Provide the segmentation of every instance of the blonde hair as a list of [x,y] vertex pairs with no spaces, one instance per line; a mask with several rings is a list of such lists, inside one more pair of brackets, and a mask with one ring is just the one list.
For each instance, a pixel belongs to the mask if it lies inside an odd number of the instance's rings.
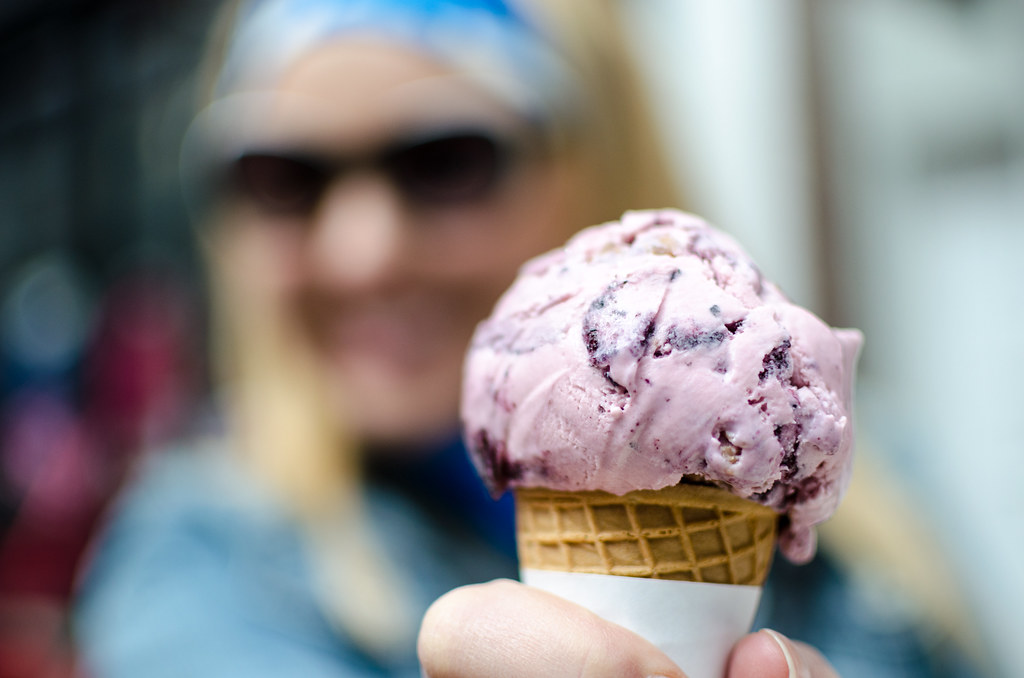
[[331,396],[309,350],[283,315],[283,305],[273,298],[273,289],[254,289],[254,279],[245,268],[253,264],[218,230],[203,238],[208,261],[214,318],[212,350],[226,409],[232,451],[246,468],[268,488],[301,529],[324,616],[369,652],[386,656],[415,632],[402,591],[401,581],[377,547],[363,519],[363,499],[357,445],[330,407]]
[[588,108],[577,130],[578,151],[583,155],[589,171],[588,214],[583,215],[585,225],[619,218],[625,210],[670,207],[686,208],[685,201],[677,181],[668,168],[668,163],[650,106],[650,99],[645,90],[628,44],[621,30],[619,3],[612,0],[518,0],[517,4],[550,29],[577,76]]
[[[368,651],[384,653],[409,640],[416,628],[404,606],[402,579],[381,554],[363,519],[358,442],[349,435],[329,406],[331,396],[301,338],[293,335],[268,290],[254,290],[243,269],[252,264],[231,248],[230,225],[223,223],[202,233],[210,273],[214,322],[213,358],[229,407],[227,413],[232,436],[242,462],[264,480],[296,518],[305,535],[322,594],[321,603],[327,616]],[[580,165],[587,188],[578,222],[566,231],[617,217],[628,208],[679,206],[677,193],[654,132],[646,101],[629,56],[612,0],[521,0],[516,4],[550,33],[577,74],[585,100],[585,117],[579,121],[569,145]],[[201,98],[210,102],[240,1],[227,2],[213,30],[201,76]]]

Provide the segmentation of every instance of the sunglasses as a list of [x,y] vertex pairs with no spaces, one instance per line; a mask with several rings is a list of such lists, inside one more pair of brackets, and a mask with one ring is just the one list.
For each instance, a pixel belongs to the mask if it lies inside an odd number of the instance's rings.
[[375,151],[357,156],[342,157],[304,151],[259,150],[242,153],[228,168],[228,189],[233,195],[249,201],[269,213],[290,216],[308,216],[314,212],[328,186],[338,178],[358,170],[369,170],[383,174],[408,204],[418,207],[451,207],[477,202],[493,194],[507,174],[513,160],[522,149],[511,140],[482,130],[456,130],[402,139]]

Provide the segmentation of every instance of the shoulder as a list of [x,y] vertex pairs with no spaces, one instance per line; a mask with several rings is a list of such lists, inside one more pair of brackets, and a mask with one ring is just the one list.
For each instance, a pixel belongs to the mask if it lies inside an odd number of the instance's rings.
[[269,637],[295,637],[333,657],[338,651],[337,641],[321,616],[308,582],[308,565],[299,534],[287,517],[263,490],[251,486],[249,477],[221,449],[202,445],[165,450],[144,461],[114,506],[86,564],[76,600],[76,626],[89,661],[99,666],[129,666],[131,657],[170,662],[196,659],[198,650],[178,657],[165,651],[168,647],[206,648],[204,657],[238,663],[245,655],[244,649],[257,637],[270,653]]
[[149,581],[181,570],[206,567],[222,576],[243,565],[264,550],[272,549],[278,554],[297,553],[299,547],[294,528],[285,513],[269,493],[247,474],[243,467],[232,459],[223,443],[207,441],[163,450],[143,459],[115,502],[99,532],[87,565],[87,583],[127,581],[143,572]]
[[165,523],[202,517],[274,522],[283,512],[269,491],[258,482],[230,452],[227,442],[217,439],[206,439],[159,450],[143,458],[126,484],[113,506],[110,518],[112,522],[127,520],[143,522],[154,521]]

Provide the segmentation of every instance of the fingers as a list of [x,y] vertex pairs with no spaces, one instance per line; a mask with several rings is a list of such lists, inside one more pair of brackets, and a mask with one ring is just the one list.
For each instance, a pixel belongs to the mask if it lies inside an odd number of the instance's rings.
[[791,640],[774,631],[765,629],[747,636],[740,640],[733,649],[727,671],[727,678],[839,678],[837,673],[819,652],[809,645]]
[[490,676],[497,678],[555,678],[565,676],[584,678],[646,678],[654,676],[685,678],[685,674],[654,646],[630,631],[602,619],[587,610],[542,591],[504,580],[456,589],[436,601],[427,612],[420,633],[418,651],[425,675],[431,678],[452,678]]
[[[556,596],[509,581],[501,581],[458,589],[442,597],[428,610],[421,629],[418,649],[424,673],[428,678],[474,678],[483,675],[505,678],[532,676],[540,678],[571,676],[582,678],[646,678],[656,676],[682,678],[686,677],[662,652],[638,636]],[[817,650],[803,643],[793,641],[769,629],[741,638],[731,654],[726,678],[838,678],[838,674]]]

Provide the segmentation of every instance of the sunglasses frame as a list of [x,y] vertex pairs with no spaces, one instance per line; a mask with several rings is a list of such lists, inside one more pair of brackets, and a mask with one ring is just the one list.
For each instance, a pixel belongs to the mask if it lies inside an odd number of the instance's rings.
[[[366,171],[383,174],[407,204],[420,208],[461,206],[486,199],[506,180],[513,165],[537,150],[537,135],[514,134],[476,126],[457,126],[404,135],[373,150],[350,154],[330,154],[298,146],[256,145],[239,153],[223,170],[223,188],[228,194],[252,202],[268,213],[295,216],[308,216],[313,213],[329,186],[340,179],[355,172]],[[449,149],[453,153],[486,151],[488,165],[474,184],[466,185],[466,176],[455,178],[463,184],[429,186],[430,176],[415,174],[424,170],[415,166],[416,161],[432,160],[428,155],[418,159],[417,154],[441,153],[434,159],[441,170],[445,159],[442,143],[477,142],[477,148]],[[253,186],[252,176],[246,177],[245,164],[264,160],[281,162],[282,166],[273,169],[292,171],[293,175],[282,179],[305,180],[305,185],[297,185],[294,200],[274,200],[270,193]]]

